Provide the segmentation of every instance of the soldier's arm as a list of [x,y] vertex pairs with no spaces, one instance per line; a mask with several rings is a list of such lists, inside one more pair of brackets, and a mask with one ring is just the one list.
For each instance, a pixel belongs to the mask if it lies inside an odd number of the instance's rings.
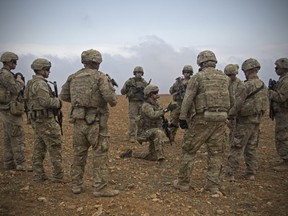
[[128,85],[129,87],[129,80],[127,80],[124,84],[121,90],[121,94],[124,95],[128,93],[129,89]]
[[277,102],[282,103],[286,101],[287,101],[288,97],[288,78],[286,78],[281,86],[275,90],[269,90],[269,99],[274,101]]
[[2,76],[2,82],[1,82],[8,91],[10,91],[10,93],[14,95],[18,95],[21,90],[23,89],[25,84],[19,80],[16,80],[12,74],[12,73],[8,72],[3,72],[1,78]]
[[177,82],[176,82],[170,87],[169,92],[171,95],[175,93],[176,91],[177,93]]
[[198,76],[195,75],[189,80],[186,91],[184,97],[181,107],[181,111],[180,114],[179,119],[186,120],[188,116],[190,110],[191,110],[194,103],[194,99],[197,93],[198,89]]
[[61,104],[61,103],[60,99],[55,97],[51,97],[48,85],[45,81],[36,83],[33,85],[32,90],[35,95],[37,95],[37,99],[42,107],[49,109],[56,109],[60,108]]
[[72,75],[70,75],[67,80],[62,87],[61,91],[59,96],[61,100],[68,102],[71,102],[70,88],[70,84],[72,79]]
[[144,105],[143,103],[142,110],[142,111],[148,118],[153,119],[158,119],[162,116],[164,115],[164,111],[163,110],[155,111],[152,106],[146,103]]
[[117,99],[114,87],[112,85],[109,81],[106,75],[102,75],[99,81],[99,89],[105,101],[110,104],[111,108],[112,107],[116,106],[117,102]]

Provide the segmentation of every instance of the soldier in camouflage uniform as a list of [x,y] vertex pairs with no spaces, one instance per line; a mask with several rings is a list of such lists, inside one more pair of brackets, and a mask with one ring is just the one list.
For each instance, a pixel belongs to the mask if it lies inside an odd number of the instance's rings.
[[177,108],[170,113],[170,122],[171,140],[174,141],[175,139],[175,137],[178,129],[179,121],[180,110],[182,102],[184,97],[185,91],[187,87],[188,82],[193,74],[193,69],[192,65],[185,65],[183,68],[182,73],[184,77],[179,77],[177,78],[175,83],[170,87],[169,91],[177,105]]
[[85,167],[89,148],[92,147],[93,161],[93,178],[94,196],[99,197],[111,197],[119,194],[119,190],[113,190],[108,187],[109,176],[108,167],[108,154],[109,146],[107,133],[103,136],[102,132],[106,132],[108,116],[109,112],[108,103],[113,107],[116,106],[117,102],[115,91],[108,76],[98,70],[102,59],[101,52],[91,49],[82,52],[81,57],[81,61],[84,65],[84,68],[69,76],[62,88],[60,96],[62,100],[71,103],[70,122],[74,124],[73,139],[73,144],[74,156],[73,163],[71,167],[72,187],[72,192],[75,194],[80,194],[83,190],[82,186]]
[[39,58],[32,61],[31,67],[35,73],[32,77],[32,79],[27,82],[27,86],[24,93],[29,112],[29,116],[35,136],[33,159],[33,171],[35,172],[35,176],[34,180],[38,182],[42,182],[48,179],[43,166],[43,162],[47,151],[48,151],[53,169],[53,174],[52,181],[65,183],[64,176],[64,172],[62,166],[62,157],[61,153],[62,141],[59,126],[55,119],[55,111],[61,108],[61,101],[53,95],[53,93],[48,83],[47,79],[50,73],[51,62],[46,59]]
[[288,171],[288,58],[281,58],[275,61],[275,65],[276,65],[275,69],[276,73],[279,77],[279,79],[276,84],[273,88],[269,90],[269,98],[272,104],[271,104],[274,112],[275,118],[275,143],[278,154],[283,161],[283,162],[273,168],[274,170],[279,171]]
[[121,158],[130,157],[154,161],[159,161],[157,162],[162,163],[165,159],[163,151],[163,144],[169,141],[164,132],[162,128],[162,122],[165,111],[172,111],[168,109],[163,110],[159,105],[157,101],[159,97],[158,93],[160,89],[155,85],[147,85],[144,90],[144,95],[146,99],[141,108],[141,113],[139,123],[139,129],[137,132],[137,141],[140,143],[148,141],[149,143],[148,151],[144,152],[134,152],[130,149],[127,150],[120,155]]
[[[238,78],[236,77],[238,73],[239,67],[239,65],[237,64],[229,64],[224,68],[224,72],[230,79],[229,85],[230,99],[230,106],[232,110],[236,108],[234,107],[235,103],[235,98],[237,93],[241,92],[244,87],[244,85],[242,81]],[[231,119],[233,120],[230,120],[228,125],[230,129],[229,132],[229,138],[227,143],[230,144],[226,146],[229,146],[230,149],[230,147],[232,140],[232,136],[234,132],[236,123],[236,119]]]
[[178,175],[178,179],[173,182],[174,187],[182,191],[188,191],[190,186],[190,178],[197,152],[204,143],[207,145],[208,157],[208,165],[207,182],[204,188],[205,191],[213,193],[219,193],[220,177],[222,164],[223,146],[226,140],[225,132],[227,128],[226,124],[227,116],[227,112],[230,107],[230,98],[228,89],[229,83],[229,79],[222,71],[215,69],[217,62],[215,54],[211,50],[206,50],[199,53],[197,57],[197,63],[200,68],[199,72],[190,78],[182,104],[179,123],[181,128],[185,129],[184,140],[182,147],[182,152],[180,166]]
[[17,64],[18,57],[15,53],[9,52],[4,52],[1,57],[1,62],[3,63],[3,67],[0,71],[0,111],[2,116],[4,141],[3,140],[4,148],[4,170],[11,170],[15,169],[18,171],[22,171],[26,170],[31,171],[32,169],[28,167],[25,161],[24,148],[25,137],[23,125],[22,115],[24,112],[17,114],[12,114],[11,109],[11,105],[16,101],[20,102],[24,99],[20,97],[20,92],[23,91],[24,85],[24,81],[19,77],[14,78],[14,74],[10,71],[15,69]]
[[130,142],[134,143],[135,142],[135,138],[137,131],[137,125],[136,121],[140,114],[140,110],[144,100],[144,88],[149,84],[142,77],[144,73],[144,69],[140,66],[136,66],[133,71],[134,77],[128,79],[124,84],[124,85],[121,90],[121,94],[126,96],[128,98],[129,102],[129,109],[128,113],[129,119],[129,123],[128,134]]
[[244,87],[240,93],[236,97],[234,109],[229,110],[229,120],[237,119],[235,130],[230,148],[228,159],[228,165],[226,171],[226,180],[234,181],[234,177],[235,173],[239,167],[239,158],[244,149],[244,158],[246,166],[246,171],[242,178],[249,180],[254,180],[258,167],[256,151],[258,145],[259,131],[259,127],[262,117],[268,106],[268,92],[264,82],[260,80],[257,74],[261,67],[259,63],[256,59],[251,58],[244,61],[242,65],[242,70],[245,74],[246,80],[244,83]]

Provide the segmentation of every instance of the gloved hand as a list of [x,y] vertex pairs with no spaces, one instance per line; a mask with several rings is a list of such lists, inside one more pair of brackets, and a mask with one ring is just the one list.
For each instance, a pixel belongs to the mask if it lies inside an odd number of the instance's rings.
[[177,108],[177,104],[173,103],[175,104],[173,104],[170,102],[168,106],[166,106],[168,107],[164,109],[164,111],[165,113],[171,111],[175,110]]
[[180,128],[183,129],[187,129],[188,128],[188,124],[187,124],[186,120],[181,120],[180,118],[179,122]]

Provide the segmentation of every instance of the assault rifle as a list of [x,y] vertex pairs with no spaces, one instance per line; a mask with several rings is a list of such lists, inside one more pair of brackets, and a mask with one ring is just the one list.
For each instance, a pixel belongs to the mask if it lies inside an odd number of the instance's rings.
[[[273,109],[273,102],[274,101],[270,100],[269,112],[269,116],[273,122],[275,115],[275,111]],[[276,81],[271,79],[270,77],[268,85],[269,90],[274,90],[276,83]]]
[[[172,146],[172,140],[171,133],[169,129],[170,126],[167,118],[165,118],[164,114],[162,117],[162,127],[165,133],[165,134],[169,140],[169,142]],[[177,108],[177,105],[176,104],[172,104],[171,101],[168,106],[166,106],[168,107],[164,109],[164,113],[166,113],[170,111],[170,112]]]
[[[61,135],[63,135],[63,130],[62,126],[63,120],[63,114],[60,108],[56,110],[54,110],[54,115],[57,116],[56,122],[59,124],[61,131]],[[49,83],[53,84],[54,88],[54,92],[53,93],[56,98],[58,98],[58,93],[57,82],[55,81],[53,82],[49,81]]]
[[[24,87],[20,92],[19,95],[20,96],[22,97],[19,99],[23,101],[24,100],[24,107],[24,111],[26,115],[27,121],[29,124],[28,110],[29,112],[28,107],[26,101],[25,102],[24,97],[25,86]],[[23,74],[19,72],[18,71],[15,75],[14,73],[14,77],[16,80],[19,75],[24,83],[25,84],[25,78]]]
[[107,79],[110,79],[112,85],[118,87],[119,87],[116,81],[107,74],[105,75],[109,78]]

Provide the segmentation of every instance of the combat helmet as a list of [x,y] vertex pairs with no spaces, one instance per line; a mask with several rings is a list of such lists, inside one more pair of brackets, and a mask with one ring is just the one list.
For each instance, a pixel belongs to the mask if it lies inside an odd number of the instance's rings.
[[41,70],[46,67],[46,68],[50,68],[51,66],[51,62],[46,59],[42,58],[38,58],[36,59],[32,62],[31,67],[34,71],[38,71]]
[[247,71],[253,69],[254,69],[254,68],[259,70],[261,68],[260,64],[256,59],[250,58],[246,60],[242,63],[242,71]]
[[83,64],[89,62],[95,62],[100,64],[102,61],[102,56],[100,52],[96,50],[92,49],[84,51],[83,51],[81,55],[81,61]]
[[238,64],[228,64],[224,69],[224,73],[227,75],[236,75],[238,74],[239,66]]
[[288,69],[288,58],[281,58],[275,61],[275,65],[279,68],[283,68]]
[[208,50],[207,50],[200,52],[197,57],[197,65],[199,65],[200,66],[203,62],[212,61],[216,63],[217,63],[217,60],[215,55],[212,51]]
[[149,97],[151,93],[155,92],[156,93],[157,92],[158,94],[159,90],[158,86],[154,85],[151,84],[151,85],[146,86],[144,90],[144,95],[145,97]]
[[4,63],[5,62],[9,62],[13,60],[16,60],[17,62],[18,58],[18,57],[15,53],[11,52],[4,52],[1,56],[1,57],[0,61]]
[[140,66],[136,66],[133,71],[134,76],[136,73],[137,72],[141,72],[143,76],[144,72],[144,71],[142,67]]
[[182,74],[184,74],[184,71],[186,71],[190,73],[190,75],[193,75],[193,69],[192,65],[185,65],[182,70]]

